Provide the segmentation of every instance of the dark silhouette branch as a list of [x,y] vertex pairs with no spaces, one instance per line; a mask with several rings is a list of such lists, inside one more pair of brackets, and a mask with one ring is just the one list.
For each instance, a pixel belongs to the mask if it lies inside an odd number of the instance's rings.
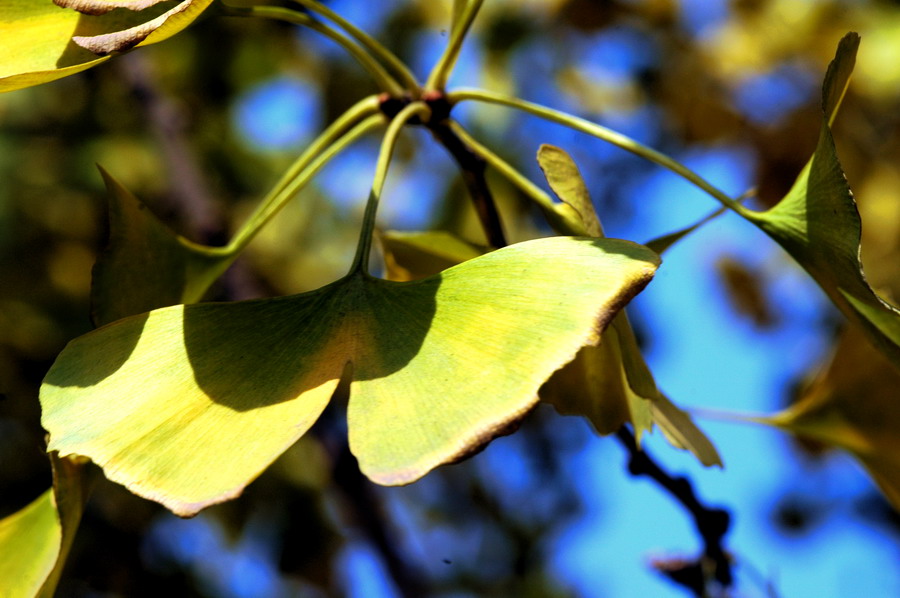
[[654,563],[655,567],[674,581],[694,592],[698,596],[709,596],[709,580],[714,580],[724,588],[730,587],[733,582],[731,559],[722,546],[730,525],[730,514],[724,509],[707,507],[699,501],[689,480],[683,477],[675,477],[664,470],[643,450],[637,446],[634,436],[628,428],[622,427],[617,433],[618,438],[629,453],[628,471],[634,476],[647,476],[656,482],[688,510],[704,543],[704,553],[698,561],[659,561]]
[[345,439],[341,443],[333,462],[333,481],[352,508],[352,515],[354,522],[383,557],[384,563],[399,592],[403,598],[420,598],[428,595],[425,581],[411,567],[396,546],[396,541],[392,538],[386,522],[381,503],[376,495],[374,485],[361,474],[356,460]]
[[489,244],[496,248],[504,247],[507,243],[495,201],[486,181],[486,164],[484,160],[473,152],[456,134],[449,126],[448,122],[445,120],[428,127],[435,137],[451,155],[459,167],[465,184],[468,190]]

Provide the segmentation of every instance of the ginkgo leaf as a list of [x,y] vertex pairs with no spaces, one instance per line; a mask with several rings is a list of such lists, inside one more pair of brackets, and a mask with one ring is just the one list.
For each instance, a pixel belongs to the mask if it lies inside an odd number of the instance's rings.
[[84,464],[76,460],[58,458],[55,454],[50,454],[54,472],[54,486],[25,507],[0,521],[0,580],[4,581],[1,589],[3,598],[52,598],[86,501],[87,489],[81,474]]
[[828,364],[806,389],[802,391],[795,404],[780,414],[767,418],[751,418],[752,421],[777,426],[798,435],[844,449],[852,454],[862,462],[894,507],[900,509],[900,397],[900,375],[885,357],[867,342],[859,328],[849,326],[842,335]]
[[[85,11],[103,14],[86,14],[70,8],[62,8],[49,0],[3,0],[0,4],[0,91],[10,91],[47,82],[76,73],[101,63],[109,57],[100,55],[162,41],[187,27],[211,4],[213,0],[185,0],[181,2],[126,1],[106,2],[99,0],[83,0],[70,3],[82,7]],[[144,7],[144,10],[100,10],[108,5],[114,7],[133,3],[135,8]]]
[[[555,373],[541,390],[541,399],[553,405],[561,414],[586,416],[600,435],[613,433],[627,422],[631,422],[638,442],[644,433],[652,430],[654,423],[659,426],[668,440],[677,447],[691,451],[704,465],[723,465],[714,446],[688,416],[659,391],[639,349],[626,313],[623,309],[603,334],[600,345],[584,347],[573,362]],[[590,231],[597,236],[602,236],[603,231],[588,191],[576,164],[563,149],[543,144],[538,151],[538,161],[551,187],[558,197],[576,213],[581,221],[579,230]]]
[[624,304],[650,280],[658,263],[655,253],[628,241],[553,237],[511,246],[472,260],[419,282],[395,283],[355,273],[309,294],[243,302],[173,306],[126,318],[71,341],[47,374],[41,392],[44,426],[50,433],[50,450],[86,456],[102,467],[107,477],[186,516],[236,495],[315,422],[344,375],[351,377],[348,413],[350,445],[364,473],[381,484],[407,484],[487,441],[534,406],[538,388],[553,371],[572,359],[580,347],[597,341],[602,330]]
[[568,154],[560,148],[547,144],[542,144],[539,148],[537,155],[538,162],[552,190],[563,203],[557,205],[557,209],[561,214],[568,209],[568,214],[574,213],[577,217],[568,221],[580,224],[579,234],[594,237],[602,237],[604,234],[590,195],[576,164]]
[[4,589],[4,595],[13,598],[30,598],[39,595],[42,586],[54,567],[58,556],[62,537],[62,533],[52,489],[48,489],[37,499],[22,509],[0,521],[0,553],[3,557],[0,561],[0,576],[13,586]]
[[900,368],[900,310],[887,303],[872,290],[864,276],[860,259],[861,222],[853,196],[837,157],[830,126],[849,82],[859,42],[858,34],[850,33],[841,40],[835,58],[829,66],[823,88],[823,106],[824,116],[817,149],[786,196],[770,210],[762,212],[747,211],[745,216],[775,240],[812,276],[838,308],[852,321],[864,329],[872,341],[893,363],[895,367]]
[[92,307],[94,323],[101,325],[135,314],[166,306],[199,301],[213,281],[221,275],[234,260],[235,256],[223,250],[198,244],[175,234],[156,217],[149,208],[100,167],[107,188],[109,200],[109,243],[98,259],[93,269],[92,292]]

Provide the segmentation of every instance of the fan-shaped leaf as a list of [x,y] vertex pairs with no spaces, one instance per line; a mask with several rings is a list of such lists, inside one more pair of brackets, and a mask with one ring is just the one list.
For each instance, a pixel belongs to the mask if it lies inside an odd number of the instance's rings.
[[648,282],[657,265],[656,255],[627,241],[553,238],[515,245],[472,260],[433,277],[412,283],[394,283],[355,274],[309,294],[255,301],[170,307],[121,320],[72,341],[49,371],[42,388],[43,425],[50,433],[50,450],[89,456],[110,477],[140,495],[160,501],[180,515],[192,515],[206,506],[233,497],[311,426],[328,402],[343,374],[352,377],[349,413],[350,445],[366,475],[383,484],[406,484],[488,440],[535,405],[537,389],[553,371],[570,360],[581,346],[597,341],[599,332],[623,305]]
[[143,10],[157,4],[168,1],[169,0],[52,0],[56,5],[65,8],[69,8],[85,14],[93,15],[104,14],[118,8],[126,8],[130,10],[137,11]]
[[563,203],[556,205],[558,211],[570,225],[578,224],[580,229],[578,234],[594,237],[603,237],[604,233],[588,190],[575,163],[569,155],[563,149],[547,144],[542,144],[539,149],[537,155],[538,162],[552,190]]
[[[144,0],[127,1],[77,0],[67,3],[86,12],[56,6],[51,0],[4,0],[0,5],[0,91],[9,91],[40,84],[82,71],[106,60],[105,54],[127,50],[137,45],[145,45],[162,41],[187,27],[211,4],[213,0],[185,0],[181,2]],[[144,10],[111,9],[128,4]]]
[[859,256],[860,250],[861,223],[855,202],[837,157],[830,127],[848,84],[859,42],[858,34],[850,33],[841,40],[835,58],[830,65],[823,85],[823,104],[824,118],[817,147],[812,157],[787,195],[770,210],[763,212],[748,212],[746,216],[780,244],[818,283],[834,303],[850,320],[864,329],[872,341],[893,363],[895,367],[900,368],[900,310],[881,299],[866,282]]

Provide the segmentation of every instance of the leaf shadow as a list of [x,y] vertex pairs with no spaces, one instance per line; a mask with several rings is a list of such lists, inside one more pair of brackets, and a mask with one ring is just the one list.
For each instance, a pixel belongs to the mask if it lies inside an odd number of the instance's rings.
[[406,284],[353,276],[311,293],[287,297],[222,304],[198,304],[184,308],[183,333],[186,350],[195,382],[209,399],[236,411],[248,411],[295,399],[307,391],[340,379],[346,365],[352,364],[352,378],[358,381],[386,377],[406,366],[419,351],[431,327],[436,309],[435,297],[440,284],[440,276],[425,282]]

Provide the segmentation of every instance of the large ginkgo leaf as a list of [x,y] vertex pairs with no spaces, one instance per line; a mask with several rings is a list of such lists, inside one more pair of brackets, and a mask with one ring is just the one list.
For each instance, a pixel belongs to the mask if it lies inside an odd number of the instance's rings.
[[850,320],[864,329],[872,342],[892,361],[895,367],[900,368],[900,311],[880,298],[866,282],[860,260],[861,222],[853,196],[837,157],[830,127],[848,84],[859,42],[858,34],[850,33],[841,40],[835,58],[828,68],[823,87],[823,104],[824,118],[817,147],[812,157],[787,195],[773,208],[764,212],[747,211],[745,216],[778,242],[818,283],[834,303]]
[[221,249],[200,245],[175,234],[158,219],[148,208],[101,167],[109,198],[109,243],[98,259],[93,269],[92,292],[92,310],[95,324],[102,325],[124,317],[161,307],[198,302],[214,280],[220,276],[234,260],[236,256]]
[[425,280],[397,284],[356,273],[312,293],[264,300],[168,307],[121,320],[72,341],[60,355],[42,385],[43,424],[50,434],[50,450],[87,456],[104,469],[107,477],[186,516],[234,496],[313,424],[344,375],[351,378],[349,417],[350,446],[367,476],[382,484],[400,484],[414,481],[436,466],[454,460],[492,437],[535,405],[537,389],[553,371],[572,359],[581,346],[597,342],[600,332],[624,304],[648,282],[657,267],[657,255],[628,241],[555,237],[515,245],[472,260]]
[[47,491],[24,508],[0,521],[0,595],[4,598],[49,598],[53,596],[64,563],[81,516],[87,493],[86,487],[80,471],[84,465],[76,460],[60,459],[55,455],[51,455],[54,472],[54,488]]
[[0,4],[0,93],[40,84],[82,71],[107,59],[107,54],[162,41],[187,27],[211,4],[212,0],[155,1],[55,0],[11,0],[3,0]]
[[[623,309],[603,334],[600,345],[584,347],[573,362],[556,372],[540,391],[542,399],[551,404],[562,414],[585,416],[600,434],[611,434],[627,422],[631,422],[638,440],[656,424],[671,443],[680,448],[689,450],[705,465],[722,465],[721,460],[714,446],[692,420],[659,390],[638,346],[626,313]],[[603,231],[586,186],[576,164],[564,150],[550,145],[542,145],[538,152],[538,161],[552,190],[581,220],[580,229],[593,236],[602,237]]]

